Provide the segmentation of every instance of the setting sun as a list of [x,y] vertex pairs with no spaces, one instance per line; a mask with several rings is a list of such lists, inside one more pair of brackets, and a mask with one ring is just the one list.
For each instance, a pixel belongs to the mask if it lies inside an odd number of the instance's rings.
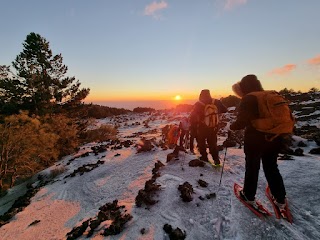
[[180,95],[176,95],[174,99],[177,100],[181,100],[181,96]]

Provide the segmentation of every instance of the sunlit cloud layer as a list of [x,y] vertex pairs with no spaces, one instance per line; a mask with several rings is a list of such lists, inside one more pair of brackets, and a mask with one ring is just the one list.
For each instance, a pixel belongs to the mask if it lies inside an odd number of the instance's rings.
[[224,9],[229,10],[234,8],[240,5],[243,5],[247,3],[247,0],[224,0]]
[[159,1],[161,2],[153,2],[145,7],[144,14],[145,15],[150,16],[154,16],[152,17],[158,18],[160,16],[159,13],[162,10],[167,8],[168,7],[168,3],[164,1]]
[[320,65],[320,55],[317,56],[308,60],[308,64],[313,65]]
[[288,64],[280,68],[277,68],[271,71],[270,74],[272,75],[274,74],[279,75],[283,75],[287,74],[291,72],[298,67],[297,66],[296,64]]

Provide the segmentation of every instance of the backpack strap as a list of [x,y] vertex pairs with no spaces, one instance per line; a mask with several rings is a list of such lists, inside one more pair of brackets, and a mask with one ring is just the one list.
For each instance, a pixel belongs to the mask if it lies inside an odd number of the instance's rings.
[[[207,115],[204,116],[206,117],[212,115],[218,115],[220,113],[216,112],[218,113],[211,113]],[[217,106],[216,108],[218,109]]]
[[269,142],[272,142],[276,137],[280,136],[280,134],[276,134],[271,136],[268,136],[266,133],[265,136],[265,140]]

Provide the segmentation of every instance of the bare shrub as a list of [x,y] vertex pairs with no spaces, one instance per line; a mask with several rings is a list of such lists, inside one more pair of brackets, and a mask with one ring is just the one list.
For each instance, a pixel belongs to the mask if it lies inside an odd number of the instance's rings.
[[112,125],[104,124],[106,125],[101,125],[99,128],[93,129],[88,130],[83,133],[81,137],[83,141],[83,143],[94,142],[101,142],[106,141],[110,139],[116,139],[117,131]]
[[43,126],[37,117],[29,117],[24,111],[23,113],[6,117],[3,124],[0,124],[0,147],[2,150],[0,154],[0,189],[4,189],[8,186],[4,186],[3,183],[8,183],[9,187],[12,187],[17,178],[25,178],[40,170],[42,170],[45,163],[57,160],[59,153],[55,148],[58,138],[55,133],[48,131],[48,129],[44,124]]
[[75,119],[71,118],[69,118],[61,114],[57,114],[53,115],[48,115],[43,117],[42,120],[46,125],[49,131],[57,135],[58,139],[55,146],[56,148],[59,152],[59,157],[65,156],[75,151],[75,150],[79,145],[78,132],[79,134],[78,128],[78,124]]
[[48,179],[53,179],[65,172],[67,170],[64,166],[61,166],[57,167],[51,170],[48,177],[50,178]]

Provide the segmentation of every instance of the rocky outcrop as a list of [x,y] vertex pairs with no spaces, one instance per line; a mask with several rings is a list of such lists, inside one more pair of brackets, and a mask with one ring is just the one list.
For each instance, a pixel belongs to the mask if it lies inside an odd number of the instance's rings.
[[87,172],[89,172],[98,167],[102,164],[104,164],[104,161],[98,160],[96,163],[92,164],[86,164],[73,171],[74,172],[64,177],[64,179],[70,177],[75,177],[77,173],[80,175],[82,175]]
[[104,232],[100,235],[107,236],[112,235],[116,235],[122,232],[126,223],[132,219],[132,216],[129,214],[125,214],[126,210],[122,210],[126,207],[124,206],[118,206],[118,200],[115,200],[111,203],[107,203],[99,208],[99,211],[96,217],[89,219],[85,221],[79,226],[74,228],[66,234],[68,240],[73,240],[78,238],[84,234],[88,230],[87,237],[91,237],[94,233],[94,230],[103,222],[108,220],[112,221],[110,225],[104,229]]
[[179,185],[178,189],[180,192],[181,193],[180,196],[184,202],[189,202],[193,200],[192,195],[194,192],[192,185],[188,182],[186,182],[181,185]]
[[169,224],[165,224],[163,228],[165,232],[169,235],[169,239],[172,240],[182,240],[186,238],[186,232],[181,230],[180,228],[173,229],[171,225]]
[[146,181],[144,189],[140,189],[135,199],[135,203],[137,207],[142,207],[143,203],[144,204],[147,206],[153,205],[158,202],[158,201],[154,199],[154,196],[156,192],[160,190],[160,185],[156,184],[156,179],[160,176],[159,169],[165,165],[159,161],[155,163],[155,167],[152,170],[152,177],[150,180]]

